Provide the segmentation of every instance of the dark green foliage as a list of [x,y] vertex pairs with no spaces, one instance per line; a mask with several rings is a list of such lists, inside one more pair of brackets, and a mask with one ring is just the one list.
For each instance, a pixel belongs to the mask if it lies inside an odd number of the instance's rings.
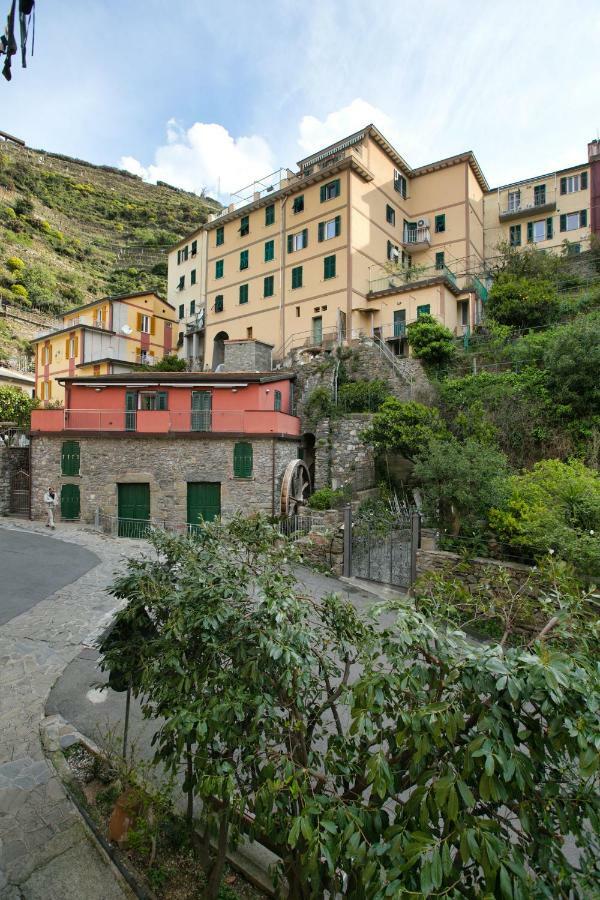
[[407,330],[408,341],[414,356],[421,359],[425,362],[437,365],[447,364],[451,361],[455,353],[454,338],[451,331],[440,323],[437,319],[430,315],[422,315],[414,322],[409,323]]
[[372,380],[362,380],[350,381],[340,384],[338,391],[338,407],[345,412],[368,412],[377,411],[389,394],[388,383],[382,380],[374,379]]
[[155,364],[151,366],[149,365],[141,365],[139,368],[143,370],[154,371],[174,372],[186,370],[186,361],[178,357],[177,354],[168,354]]
[[304,411],[304,416],[309,428],[313,428],[322,420],[329,417],[332,413],[333,409],[333,403],[330,391],[324,387],[316,387],[309,395],[307,399]]
[[541,361],[545,371],[547,388],[553,400],[560,408],[559,413],[570,420],[587,419],[600,416],[600,312],[595,312],[583,317],[579,318],[555,331],[550,337]]
[[29,427],[30,421],[31,411],[39,405],[39,401],[30,397],[23,391],[18,388],[4,385],[6,386],[0,386],[0,422],[10,422],[15,423],[19,426],[25,428]]
[[444,438],[447,434],[447,429],[440,416],[438,410],[413,401],[403,402],[390,396],[382,405],[379,412],[374,415],[371,427],[364,432],[363,437],[366,442],[372,444],[378,451],[387,451],[398,454],[409,460],[414,460],[426,453],[428,447],[432,440]]
[[316,491],[310,496],[308,505],[311,509],[320,510],[334,509],[342,505],[346,502],[346,494],[344,490],[340,489],[335,490],[329,487],[325,487]]
[[509,276],[503,273],[495,281],[489,293],[486,312],[491,317],[501,324],[520,329],[524,329],[544,325],[557,319],[559,312],[559,301],[554,286],[548,281]]

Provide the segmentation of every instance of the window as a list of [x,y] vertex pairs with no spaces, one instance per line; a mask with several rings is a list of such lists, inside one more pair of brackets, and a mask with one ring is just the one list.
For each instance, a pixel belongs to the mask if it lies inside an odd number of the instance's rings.
[[223,311],[224,307],[224,299],[223,295],[216,295],[214,309],[216,313]]
[[295,214],[304,211],[304,195],[300,195],[295,197],[293,203],[292,209]]
[[324,279],[329,279],[335,277],[336,273],[336,255],[332,255],[324,258]]
[[167,410],[167,397],[168,395],[166,391],[158,391],[156,392],[141,392],[139,396],[140,398],[140,410],[147,411],[162,411]]
[[265,225],[269,226],[275,223],[275,205],[270,203],[265,209]]
[[265,242],[264,249],[264,260],[265,262],[274,260],[274,240],[270,240]]
[[178,310],[178,316],[179,320],[183,320],[185,313],[185,308],[184,304],[180,304]]
[[398,170],[394,169],[394,189],[399,192],[402,197],[406,200],[407,194],[407,180]]
[[540,185],[534,185],[534,206],[543,206],[546,202],[546,184]]
[[183,290],[185,286],[185,277],[183,274],[179,279],[178,286],[178,290]]
[[587,171],[570,176],[561,177],[560,182],[560,194],[566,194],[587,189],[588,185],[588,174]]
[[516,225],[511,225],[509,229],[509,240],[510,246],[516,247],[521,245],[521,225],[520,224]]
[[194,315],[195,313],[195,300],[192,300],[190,303],[190,315]]
[[274,411],[281,411],[282,395],[280,390],[274,390]]
[[582,228],[587,227],[587,210],[582,210],[582,211],[565,214],[561,214],[560,219],[560,232],[575,230],[581,227]]
[[224,273],[224,260],[220,259],[215,262],[215,278],[217,279],[223,277]]
[[139,324],[138,331],[149,334],[153,332],[153,321],[149,315],[139,314]]
[[318,224],[318,241],[321,242],[339,236],[341,231],[341,216],[336,216],[335,218]]
[[443,270],[445,267],[445,256],[444,252],[436,252],[435,257],[435,266],[436,270]]
[[43,381],[41,385],[41,400],[51,400],[51,382],[47,381]]
[[274,295],[274,276],[271,275],[264,278],[264,287],[263,294],[265,298],[270,297]]
[[247,339],[249,340],[253,338],[253,329],[250,325],[250,327],[247,327],[246,332],[247,330]]
[[320,198],[321,202],[325,202],[331,199],[337,198],[340,194],[340,179],[336,179],[320,187]]
[[249,264],[249,250],[243,250],[240,254],[240,270],[247,269]]
[[190,275],[190,281],[191,285],[195,285],[196,283],[196,269],[192,269]]
[[435,216],[435,233],[442,233],[446,231],[445,222],[445,214],[439,214]]
[[430,304],[426,304],[424,305],[417,306],[417,319],[425,315],[430,315]]
[[188,260],[188,247],[187,245],[179,250],[178,249],[177,258],[178,264]]
[[291,276],[291,285],[292,289],[298,288],[302,287],[303,281],[303,266],[297,266],[292,269]]
[[553,233],[552,222],[552,218],[545,220],[539,220],[532,223],[530,221],[527,225],[527,239],[529,243],[533,242],[534,243],[552,239]]
[[300,317],[301,315],[301,310],[300,306],[296,306],[296,317]]
[[400,256],[400,252],[399,247],[388,240],[387,243],[387,259],[395,263],[398,263]]
[[239,303],[244,304],[248,302],[248,284],[243,284],[239,286]]
[[248,478],[252,476],[253,468],[253,449],[252,444],[244,442],[239,442],[234,445],[233,464],[233,469],[234,477],[244,478]]
[[80,471],[80,444],[76,441],[67,441],[62,444],[61,457],[61,474],[69,476],[79,475]]
[[78,351],[78,339],[75,335],[71,335],[66,339],[65,350],[65,359],[73,359],[77,357]]
[[240,226],[239,231],[241,236],[245,236],[249,234],[249,216],[247,215],[241,217],[240,222]]
[[515,212],[519,210],[521,205],[520,200],[520,190],[508,191],[508,212]]
[[191,256],[194,257],[197,255],[197,240],[193,240],[191,244]]
[[303,229],[302,231],[288,235],[288,254],[306,248],[308,244],[308,229]]
[[395,226],[395,209],[387,203],[386,205],[386,220],[388,224]]
[[402,266],[404,267],[406,266],[410,268],[412,265],[412,254],[407,253],[403,250],[401,255],[402,261]]
[[224,225],[216,228],[216,246],[221,246],[224,242]]

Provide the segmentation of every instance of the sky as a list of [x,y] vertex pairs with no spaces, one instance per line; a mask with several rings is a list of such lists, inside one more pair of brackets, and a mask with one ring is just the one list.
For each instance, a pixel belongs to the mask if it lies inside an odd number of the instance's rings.
[[[600,2],[596,0],[418,0],[378,0],[377,4],[358,0],[253,0],[85,0],[37,0],[35,54],[24,71],[14,59],[12,82],[0,78],[0,129],[22,137],[28,145],[104,164],[120,166],[153,181],[158,179],[226,201],[231,193],[282,167],[294,168],[298,159],[373,122],[413,167],[472,149],[491,187],[586,161],[588,141],[600,135]],[[0,0],[0,12],[8,11],[9,0]]]

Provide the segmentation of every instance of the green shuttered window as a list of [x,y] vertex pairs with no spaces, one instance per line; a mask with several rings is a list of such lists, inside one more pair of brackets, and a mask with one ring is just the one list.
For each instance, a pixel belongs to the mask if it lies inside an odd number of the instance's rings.
[[339,197],[341,192],[340,179],[336,179],[321,186],[320,191],[320,201],[325,202],[328,200]]
[[294,268],[293,267],[291,275],[292,279],[291,285],[293,289],[302,287],[303,281],[303,266],[298,266]]
[[253,468],[253,451],[252,444],[245,442],[239,442],[234,445],[233,465],[234,469],[234,477],[243,478],[248,478],[252,476]]
[[215,298],[215,312],[222,312],[224,308],[224,299],[223,295],[217,295]]
[[265,225],[267,226],[271,225],[275,223],[275,204],[270,204],[265,209]]
[[263,294],[265,298],[270,297],[274,295],[274,275],[264,277],[264,287]]
[[446,228],[445,218],[445,214],[440,214],[435,216],[435,233],[441,233],[445,232]]
[[274,240],[270,240],[265,242],[264,249],[264,260],[265,262],[274,260],[275,254],[275,247]]
[[240,226],[239,230],[241,236],[245,236],[249,234],[249,216],[247,215],[240,218]]
[[274,411],[281,411],[282,397],[281,391],[275,389],[274,394]]
[[244,304],[248,302],[249,288],[248,284],[243,284],[239,286],[239,303]]
[[324,258],[324,279],[329,279],[335,277],[336,273],[336,256],[332,255]]
[[243,250],[240,254],[240,270],[247,269],[249,264],[249,250]]
[[61,459],[61,471],[63,475],[78,475],[80,471],[80,444],[76,441],[67,441],[62,444]]
[[224,242],[224,226],[221,226],[216,229],[216,246],[221,246]]
[[220,259],[215,262],[215,278],[217,279],[223,277],[224,273],[224,260]]

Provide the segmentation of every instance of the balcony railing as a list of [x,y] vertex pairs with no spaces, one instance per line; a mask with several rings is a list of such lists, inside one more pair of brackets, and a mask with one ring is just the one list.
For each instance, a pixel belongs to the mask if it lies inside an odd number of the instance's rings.
[[186,333],[190,333],[198,331],[203,329],[205,325],[205,314],[204,310],[201,310],[192,317],[186,321],[185,326]]
[[498,192],[499,215],[501,219],[516,218],[530,214],[535,214],[550,211],[556,207],[556,189],[554,185],[546,184],[544,190],[535,191],[535,185],[528,185],[521,188],[518,197],[508,191]]
[[416,245],[425,245],[429,246],[431,241],[430,236],[430,230],[429,226],[419,226],[415,228],[404,228],[402,244],[413,247]]
[[271,410],[217,411],[193,410],[133,410],[73,409],[39,409],[32,412],[31,431],[57,432],[64,431],[116,433],[130,432],[139,434],[174,433],[225,433],[264,434],[268,433],[294,435],[300,433],[300,424],[297,418],[284,412]]
[[106,331],[110,331],[108,323],[85,316],[77,316],[70,318],[57,328],[57,327],[42,330],[35,335],[36,340],[53,335],[58,331],[66,330],[72,328],[76,328],[82,325],[99,329]]
[[388,273],[381,273],[371,278],[369,289],[371,293],[394,288],[399,288],[420,283],[442,276],[458,288],[457,277],[451,269],[444,265],[443,266],[411,267]]

